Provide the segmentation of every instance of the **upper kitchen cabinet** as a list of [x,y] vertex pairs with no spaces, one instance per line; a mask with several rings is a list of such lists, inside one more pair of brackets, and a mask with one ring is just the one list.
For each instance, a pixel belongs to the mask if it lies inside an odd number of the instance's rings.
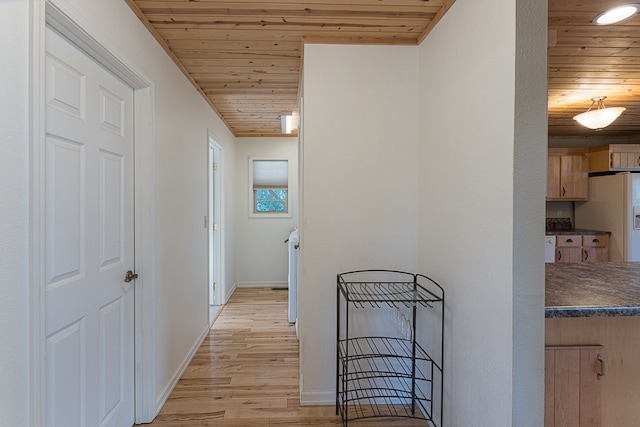
[[640,171],[640,144],[609,144],[602,146],[596,147],[589,149],[589,172],[630,171]]
[[589,162],[587,149],[581,148],[548,148],[547,189],[547,201],[587,201],[588,197],[588,176]]

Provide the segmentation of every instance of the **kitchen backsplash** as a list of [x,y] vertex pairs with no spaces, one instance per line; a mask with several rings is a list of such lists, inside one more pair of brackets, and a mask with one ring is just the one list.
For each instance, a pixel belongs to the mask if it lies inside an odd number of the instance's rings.
[[546,218],[546,231],[559,231],[572,230],[573,228],[571,218]]
[[546,207],[545,218],[569,218],[573,224],[574,220],[574,202],[568,201],[555,201],[553,202],[546,202]]

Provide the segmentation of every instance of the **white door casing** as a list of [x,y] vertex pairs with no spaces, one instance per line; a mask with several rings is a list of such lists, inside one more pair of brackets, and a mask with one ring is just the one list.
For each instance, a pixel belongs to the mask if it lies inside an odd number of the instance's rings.
[[133,189],[133,89],[124,83],[54,31],[46,28],[45,139],[45,209],[44,258],[45,286],[46,422],[48,426],[131,426],[134,420],[134,301],[133,282],[124,282],[125,272],[134,268]]
[[222,259],[222,230],[219,228],[222,223],[222,149],[215,141],[212,135],[209,135],[207,144],[208,162],[207,184],[208,214],[208,259],[209,305],[219,305],[225,302],[221,296],[225,294],[222,291],[223,266]]

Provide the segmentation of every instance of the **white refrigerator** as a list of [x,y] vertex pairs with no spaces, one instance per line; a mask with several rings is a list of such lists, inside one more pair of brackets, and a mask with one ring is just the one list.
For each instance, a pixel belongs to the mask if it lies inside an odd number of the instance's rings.
[[613,175],[589,177],[588,186],[588,202],[575,202],[575,229],[586,229],[611,232],[609,243],[609,261],[640,261],[640,173],[623,172]]

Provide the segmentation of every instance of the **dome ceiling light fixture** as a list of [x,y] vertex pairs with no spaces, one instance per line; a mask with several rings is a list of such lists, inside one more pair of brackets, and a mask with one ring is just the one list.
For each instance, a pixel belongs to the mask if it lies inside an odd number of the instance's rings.
[[[584,126],[591,129],[600,130],[612,124],[626,109],[625,107],[618,107],[606,108],[603,102],[606,96],[601,96],[592,98],[592,104],[586,112],[574,116],[573,119],[577,121]],[[592,109],[595,104],[597,104],[597,109]]]
[[630,3],[611,8],[595,17],[592,22],[597,25],[609,25],[617,23],[629,18],[634,15],[640,11],[640,4],[634,3]]

